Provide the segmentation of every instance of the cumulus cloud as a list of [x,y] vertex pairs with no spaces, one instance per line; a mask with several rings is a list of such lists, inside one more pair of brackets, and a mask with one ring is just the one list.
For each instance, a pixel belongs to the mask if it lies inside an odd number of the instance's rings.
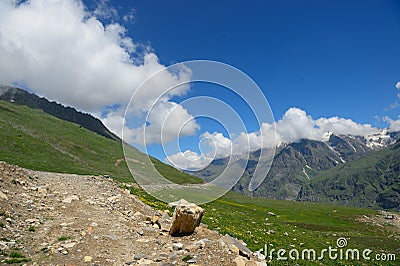
[[[107,0],[101,0],[96,10],[90,12],[80,0],[32,0],[26,1],[6,0],[0,2],[0,83],[7,84],[20,84],[31,89],[35,93],[93,114],[100,114],[106,105],[119,105],[120,109],[106,115],[103,120],[110,129],[120,136],[123,118],[123,112],[134,90],[147,78],[164,67],[159,61],[157,55],[149,49],[143,49],[143,45],[135,43],[131,38],[126,35],[126,28],[117,23],[103,24],[97,17],[112,18],[118,15],[116,10],[110,7]],[[177,74],[167,72],[152,83],[152,88],[143,92],[139,99],[138,112],[146,112],[154,102],[164,88],[179,81],[190,80],[190,71],[186,70]],[[189,87],[183,87],[165,95],[163,100],[167,102],[173,95],[181,95],[187,91]],[[170,108],[171,102],[158,107]],[[132,14],[125,19],[133,19]],[[179,109],[184,114],[185,110]]]
[[212,133],[210,133],[207,131],[200,136],[203,141],[203,145],[205,145],[212,148],[206,153],[206,157],[212,157],[221,158],[228,157],[232,152],[232,141],[228,138],[227,138],[221,133],[216,132]]
[[400,81],[396,83],[395,86],[399,91],[400,89]]
[[392,132],[396,131],[400,131],[400,115],[397,120],[394,120],[388,117],[384,117],[383,120],[388,123],[389,123],[389,131],[393,131]]
[[199,155],[198,153],[188,150],[185,150],[187,151],[177,153],[167,157],[165,161],[177,168],[179,168],[184,170],[195,171],[200,170],[204,168],[210,164],[214,158],[212,157],[207,157],[207,155],[203,154]]
[[131,142],[142,145],[154,143],[165,143],[170,141],[179,137],[192,135],[201,128],[195,121],[193,116],[188,113],[181,105],[173,102],[159,102],[151,110],[145,124],[141,127],[135,128],[131,130]]

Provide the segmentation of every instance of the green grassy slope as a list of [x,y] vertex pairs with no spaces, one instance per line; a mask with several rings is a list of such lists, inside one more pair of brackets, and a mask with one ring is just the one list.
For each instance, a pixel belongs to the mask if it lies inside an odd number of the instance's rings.
[[400,202],[400,141],[398,143],[387,149],[371,153],[362,158],[330,169],[324,172],[320,173],[309,182],[309,184],[303,187],[299,195],[300,200],[307,200],[325,202],[330,202],[355,206],[367,206],[375,208],[381,208],[399,210]]
[[[109,175],[120,181],[134,182],[125,161],[121,143],[99,135],[79,126],[79,125],[59,119],[40,110],[10,103],[0,100],[0,160],[31,169],[69,173]],[[152,161],[158,170],[171,180],[177,183],[195,183],[202,182],[200,179],[181,172],[172,167],[168,166],[153,158]],[[132,159],[143,162],[140,166],[145,170],[152,167],[148,164],[144,154],[132,148],[128,151]]]
[[[267,258],[268,265],[397,265],[400,258],[400,246],[399,231],[390,225],[384,226],[378,226],[371,223],[359,222],[364,217],[375,217],[379,212],[370,209],[338,206],[316,203],[276,200],[249,197],[235,192],[229,192],[224,197],[202,206],[206,211],[203,221],[212,229],[216,229],[223,234],[229,234],[245,241],[250,249],[254,251],[262,249],[267,245],[269,252],[275,248],[274,258]],[[294,248],[300,251],[304,249],[316,249],[317,253],[330,246],[336,249],[336,240],[341,237],[346,237],[348,245],[344,249],[357,249],[361,252],[365,249],[372,249],[371,258],[375,258],[375,254],[395,254],[397,261],[357,260],[330,260],[326,255],[323,260],[276,261],[277,249],[284,249],[288,251]],[[136,187],[130,187],[132,193],[138,196],[144,202],[160,210],[167,209],[166,204],[156,200],[141,189]],[[278,216],[271,215],[267,212],[272,212]]]

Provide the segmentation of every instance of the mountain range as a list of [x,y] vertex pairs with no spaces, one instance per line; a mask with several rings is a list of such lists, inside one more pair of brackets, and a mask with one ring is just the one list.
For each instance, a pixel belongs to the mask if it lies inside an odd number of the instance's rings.
[[[277,147],[271,168],[264,180],[256,190],[250,192],[248,188],[259,159],[260,151],[256,151],[251,153],[244,173],[232,190],[251,196],[264,198],[321,202],[386,209],[399,209],[400,205],[399,183],[400,177],[400,152],[399,148],[400,132],[390,132],[383,130],[378,134],[363,136],[341,135],[329,133],[324,141],[304,139]],[[192,173],[206,181],[211,181],[223,172],[230,158],[215,159],[206,169]]]

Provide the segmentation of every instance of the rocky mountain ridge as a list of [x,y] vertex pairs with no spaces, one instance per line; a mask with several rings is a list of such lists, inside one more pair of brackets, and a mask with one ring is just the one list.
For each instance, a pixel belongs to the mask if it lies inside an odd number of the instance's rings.
[[47,113],[52,115],[63,120],[75,123],[85,128],[110,139],[119,140],[117,136],[106,128],[100,120],[92,116],[92,115],[80,112],[75,109],[71,107],[67,107],[55,102],[52,102],[47,99],[28,92],[24,90],[15,87],[0,85],[0,100],[2,100],[18,104],[27,106],[31,108],[40,109]]

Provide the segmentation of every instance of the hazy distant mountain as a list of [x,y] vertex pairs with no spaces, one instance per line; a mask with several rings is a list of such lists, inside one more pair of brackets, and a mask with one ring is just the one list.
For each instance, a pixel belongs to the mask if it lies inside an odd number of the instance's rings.
[[21,89],[13,87],[0,85],[0,100],[11,102],[18,104],[27,106],[32,108],[39,109],[60,119],[76,123],[85,128],[108,138],[118,140],[119,138],[114,134],[107,129],[100,120],[96,118],[89,114],[82,113],[71,107],[66,107],[62,105],[55,102],[51,102],[45,98],[40,97],[36,95]]
[[[233,189],[247,195],[276,199],[303,200],[312,200],[314,194],[319,194],[321,187],[316,185],[313,187],[308,186],[319,174],[329,169],[333,171],[341,166],[364,157],[368,154],[387,149],[397,141],[400,137],[399,133],[390,133],[383,130],[381,133],[364,137],[360,136],[342,135],[330,134],[325,141],[319,141],[303,139],[298,142],[288,144],[278,147],[270,170],[264,181],[257,190],[250,192],[248,186],[258,160],[259,150],[252,153],[245,172]],[[207,168],[193,174],[209,181],[218,176],[226,166],[227,158],[214,160]],[[309,197],[304,194],[306,188],[311,190]],[[298,196],[301,191],[304,195]]]

